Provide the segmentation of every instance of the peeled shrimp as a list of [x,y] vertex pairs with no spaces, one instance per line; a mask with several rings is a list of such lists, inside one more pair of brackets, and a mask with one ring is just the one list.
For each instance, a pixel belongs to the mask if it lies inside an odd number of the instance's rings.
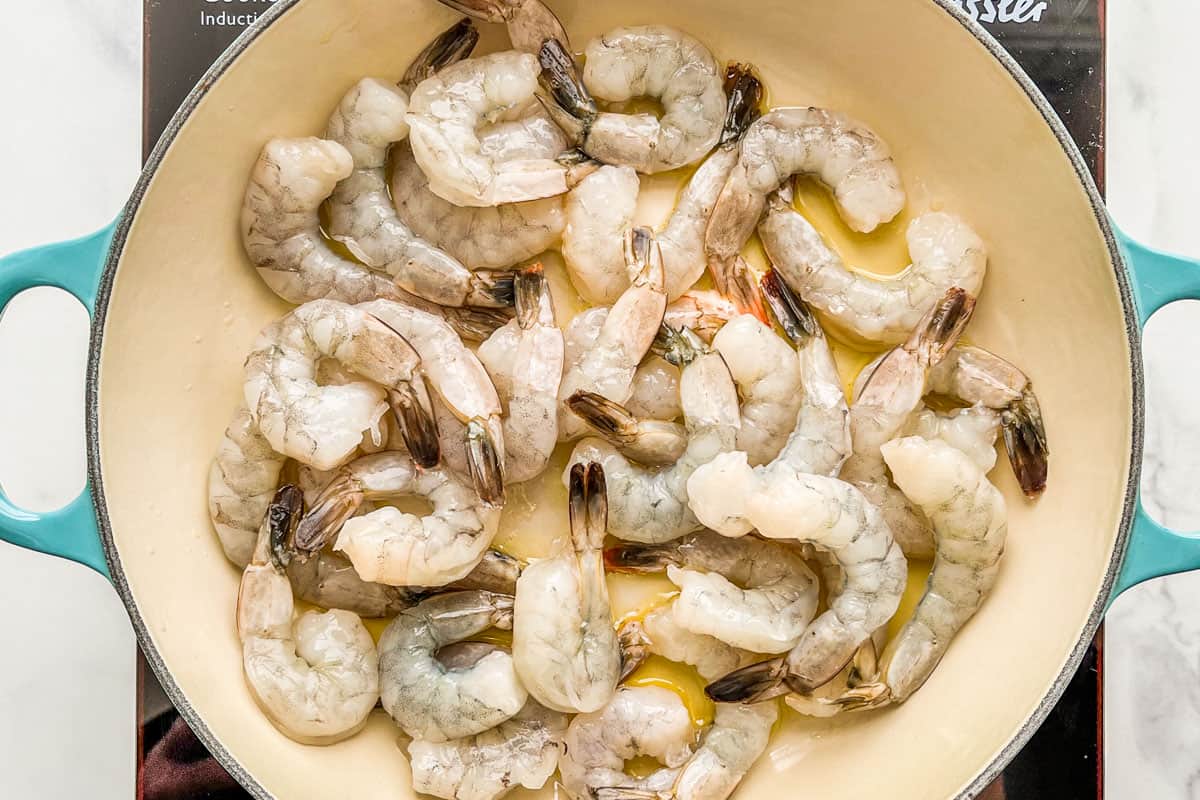
[[275,451],[259,430],[257,422],[243,405],[235,413],[226,431],[210,469],[208,486],[210,518],[227,559],[242,570],[249,564],[254,551],[263,519],[278,486],[280,473],[286,459]]
[[1045,489],[1048,471],[1049,449],[1040,407],[1029,378],[1011,363],[981,348],[967,345],[958,345],[929,373],[929,391],[951,396],[967,403],[980,405],[1000,411],[1006,448],[1012,468],[1024,493],[1031,499],[1040,495]]
[[621,404],[630,396],[634,375],[658,332],[666,308],[661,253],[651,233],[644,229],[634,229],[625,238],[626,261],[636,278],[609,311],[591,342],[568,359],[560,388],[559,437],[563,441],[577,438],[585,432],[586,426],[566,405],[566,400],[578,391],[592,392]]
[[540,0],[439,0],[444,4],[462,13],[492,23],[506,24],[512,46],[516,49],[536,55],[548,39],[555,39],[570,52],[569,38],[561,23],[551,10]]
[[536,790],[542,788],[557,768],[568,723],[566,716],[529,701],[519,713],[493,728],[476,735],[444,742],[413,741],[408,744],[414,791],[450,800],[496,800],[518,787]]
[[986,475],[996,464],[995,444],[998,437],[1001,422],[999,413],[983,406],[974,406],[945,413],[924,409],[916,413],[905,427],[904,435],[918,436],[927,440],[939,440],[962,452]]
[[905,344],[890,351],[875,368],[851,407],[851,426],[854,451],[842,469],[841,477],[855,484],[881,509],[897,541],[909,557],[922,558],[932,556],[932,540],[928,520],[890,483],[880,447],[899,435],[911,416],[921,405],[928,388],[928,376],[931,370],[951,349],[973,314],[975,300],[962,290],[950,289],[914,330]]
[[[628,286],[630,276],[625,272],[621,243],[625,232],[631,228],[641,185],[636,172],[630,167],[607,166],[583,180],[567,198],[562,253],[574,284],[587,301],[609,304]],[[668,300],[675,302],[697,282],[705,268],[704,239],[709,217],[729,173],[737,161],[737,142],[756,113],[763,89],[748,67],[737,65],[729,71],[730,101],[720,147],[705,160],[685,185],[674,210],[658,238],[662,252]]]
[[[389,407],[385,399],[390,391],[392,403],[405,417],[405,441],[424,463],[436,463],[436,439],[432,430],[432,421],[419,402],[413,383],[420,360],[416,350],[401,335],[365,310],[327,299],[305,304],[263,330],[246,362],[244,389],[246,403],[265,438],[275,451],[321,469],[332,469],[353,455],[367,430],[376,430]],[[351,371],[375,383],[363,381],[345,385],[318,386],[315,378],[318,359],[330,356]]]
[[[466,577],[480,563],[498,529],[500,510],[481,501],[472,489],[441,468],[419,469],[407,453],[390,451],[358,459],[342,469],[341,474],[326,488],[299,526],[294,543],[300,552],[316,552],[335,536],[334,549],[346,554],[363,580],[395,586],[442,586]],[[363,499],[419,496],[429,501],[433,510],[425,516],[405,513],[389,505],[357,518],[353,516]]]
[[[605,707],[594,712],[577,716],[567,728],[566,748],[559,765],[564,786],[572,797],[589,800],[600,800],[606,791],[617,788],[655,791],[667,789],[673,785],[679,767],[685,763],[691,754],[694,731],[688,711],[677,693],[658,687],[620,687]],[[624,765],[627,760],[644,755],[657,759],[666,766],[644,778],[636,778],[625,772]]]
[[883,454],[899,487],[932,519],[937,538],[937,554],[925,592],[911,619],[883,652],[879,677],[887,691],[871,693],[870,707],[905,701],[926,682],[947,650],[954,636],[980,608],[996,581],[1007,532],[1007,512],[1003,496],[967,456],[944,442],[909,437],[884,444]]
[[571,543],[557,556],[529,565],[518,580],[513,635],[513,653],[519,676],[535,699],[553,709],[566,712],[594,712],[611,699],[621,673],[620,656],[605,578],[602,550],[606,526],[607,503],[604,473],[598,464],[575,464],[570,471],[570,507]]
[[271,541],[286,537],[298,519],[302,502],[299,489],[286,485],[275,495],[263,523],[251,563],[245,569],[240,586],[237,609],[237,626],[242,645],[246,681],[256,701],[275,726],[288,737],[305,744],[331,744],[352,735],[361,729],[379,697],[379,665],[374,642],[359,618],[350,612],[335,610],[320,614],[308,611],[293,622],[294,606],[291,586],[280,568],[271,559]]
[[879,278],[847,267],[838,255],[824,243],[819,232],[792,206],[790,188],[774,194],[759,230],[765,249],[782,277],[804,300],[823,313],[830,322],[853,337],[872,343],[896,344],[904,341],[918,322],[950,287],[960,287],[975,297],[981,290],[987,267],[987,247],[968,225],[953,215],[940,212],[926,213],[912,221],[906,234],[913,265],[896,277]]
[[379,643],[382,705],[406,734],[418,740],[441,742],[477,735],[517,715],[529,698],[516,673],[511,655],[502,650],[493,651],[467,668],[449,669],[436,658],[439,649],[477,635],[492,627],[511,628],[513,609],[511,597],[481,591],[467,591],[438,595],[400,613],[384,632]]
[[621,646],[624,677],[630,675],[653,653],[669,660],[693,666],[703,679],[713,680],[752,663],[758,658],[755,654],[734,647],[712,636],[693,632],[680,624],[675,609],[675,602],[650,610],[641,620],[629,619],[621,625],[618,634]]
[[[448,253],[472,270],[503,269],[531,258],[555,246],[562,235],[566,220],[563,203],[571,194],[487,207],[460,206],[443,199],[429,189],[429,179],[417,163],[409,146],[405,143],[393,148],[391,189],[398,216],[420,237]],[[568,148],[566,136],[545,114],[535,114],[518,121],[500,123],[479,131],[481,152],[494,160],[507,162],[519,159],[553,159]],[[581,165],[576,171],[581,175],[586,170]]]
[[382,300],[360,305],[360,309],[376,317],[407,340],[421,358],[423,373],[444,405],[466,428],[462,436],[467,448],[467,460],[473,485],[484,502],[495,505],[503,503],[505,451],[501,404],[494,386],[485,368],[444,320],[403,304]]
[[545,158],[496,159],[482,150],[478,130],[483,124],[520,119],[533,111],[540,69],[536,55],[509,51],[467,60],[448,67],[419,84],[411,95],[408,118],[413,156],[430,180],[429,188],[441,198],[462,206],[487,206],[526,201],[563,194],[574,182],[567,164]]
[[[659,25],[618,28],[591,41],[585,50],[585,65],[581,81],[571,58],[558,41],[545,42],[540,55],[554,103],[548,106],[564,129],[573,134],[583,151],[605,163],[630,166],[643,173],[661,172],[693,163],[712,150],[720,138],[727,106],[720,67],[703,43],[678,30]],[[638,97],[655,97],[662,103],[664,115],[599,112],[592,97],[617,104]]]
[[558,394],[563,374],[565,354],[563,333],[557,326],[552,296],[541,264],[523,270],[516,278],[516,298],[517,318],[478,348],[477,355],[493,379],[505,407],[503,426],[506,455],[505,476],[510,483],[519,483],[537,477],[545,468],[558,441]]
[[[651,544],[673,540],[700,529],[701,523],[689,508],[688,481],[694,472],[719,454],[734,450],[739,422],[736,389],[727,367],[720,355],[707,350],[699,339],[685,329],[681,332],[670,331],[672,346],[669,357],[683,365],[680,394],[688,433],[688,446],[682,457],[673,465],[655,470],[631,463],[606,441],[588,438],[576,446],[571,463],[597,461],[603,465],[609,486],[609,533],[624,540]],[[575,411],[587,414],[589,423],[599,428],[611,428],[604,404],[587,403],[583,396],[584,402],[571,404]]]
[[622,572],[665,572],[681,592],[673,604],[675,620],[688,631],[708,635],[740,649],[761,653],[783,653],[793,649],[816,613],[819,590],[817,579],[798,552],[783,544],[750,537],[731,539],[712,533],[700,533],[659,545],[625,545],[605,552],[605,559],[610,568]]
[[796,174],[814,174],[832,191],[842,217],[852,229],[867,233],[898,215],[906,200],[899,174],[886,144],[870,128],[840,113],[816,108],[776,108],[753,123],[742,140],[738,165],[732,170],[718,200],[706,234],[706,248],[718,287],[728,283],[727,272],[762,218],[768,197]]

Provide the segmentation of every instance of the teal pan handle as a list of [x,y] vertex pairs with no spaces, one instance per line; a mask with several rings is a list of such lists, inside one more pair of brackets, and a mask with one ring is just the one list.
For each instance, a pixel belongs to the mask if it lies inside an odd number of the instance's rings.
[[[1150,579],[1200,568],[1200,533],[1183,533],[1170,530],[1153,521],[1146,512],[1139,496],[1128,549],[1112,595],[1112,599],[1132,587]],[[1171,302],[1186,299],[1200,299],[1200,261],[1169,255],[1143,246],[1117,231],[1117,237],[1131,271],[1140,324],[1142,328],[1154,313]]]
[[[17,294],[30,288],[46,286],[63,289],[78,299],[93,317],[99,281],[115,229],[115,224],[84,238],[31,249],[0,258],[0,313]],[[0,490],[0,539],[22,547],[72,560],[92,568],[111,580],[101,544],[89,485],[83,492],[63,508],[48,512],[33,512],[18,507]]]

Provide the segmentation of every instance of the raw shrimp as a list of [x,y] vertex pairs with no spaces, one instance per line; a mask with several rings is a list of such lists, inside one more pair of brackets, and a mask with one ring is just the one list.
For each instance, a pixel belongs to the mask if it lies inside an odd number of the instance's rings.
[[[295,549],[303,553],[315,553],[336,535],[334,549],[346,554],[363,580],[395,586],[441,586],[464,578],[480,563],[498,529],[500,510],[480,501],[472,489],[441,468],[419,469],[408,453],[391,451],[361,458],[346,466],[324,491],[302,521],[295,536]],[[405,513],[389,505],[360,517],[353,516],[364,499],[385,499],[406,496],[424,497],[433,508],[426,517]]]
[[329,121],[325,137],[344,146],[354,159],[354,173],[337,185],[329,202],[329,232],[334,239],[344,243],[359,260],[371,268],[388,272],[400,287],[435,303],[452,306],[474,305],[511,306],[511,274],[472,273],[452,256],[413,234],[398,217],[390,197],[385,169],[391,144],[407,139],[409,133],[407,89],[446,66],[468,56],[479,36],[469,21],[461,22],[441,34],[412,64],[400,88],[374,78],[364,78],[345,96]]
[[536,55],[511,51],[488,55],[453,64],[416,86],[410,99],[408,119],[413,156],[430,180],[429,189],[447,201],[466,206],[488,206],[532,200],[563,194],[575,183],[570,163],[546,158],[520,158],[501,161],[484,152],[477,131],[483,124],[515,120],[529,115],[536,108],[535,94],[540,70]]
[[925,683],[944,655],[957,632],[978,611],[996,581],[1007,532],[1007,512],[1003,496],[967,456],[944,442],[909,437],[884,444],[883,454],[899,487],[932,519],[937,539],[937,554],[925,592],[912,617],[883,653],[879,677],[887,691],[875,693],[868,706],[903,702]]
[[403,304],[382,300],[360,305],[360,309],[376,317],[407,340],[421,358],[423,373],[445,406],[466,428],[463,436],[471,478],[477,492],[485,503],[496,505],[503,504],[505,451],[501,404],[494,386],[485,368],[444,320]]
[[1012,468],[1025,495],[1033,500],[1045,490],[1048,472],[1049,448],[1040,406],[1030,380],[1021,370],[998,356],[978,347],[959,345],[930,371],[929,388],[933,392],[952,396],[966,403],[976,404],[1000,411],[1006,448]]
[[781,451],[767,468],[778,465],[799,472],[836,477],[851,452],[851,435],[849,410],[838,370],[823,330],[807,306],[788,289],[772,269],[762,280],[761,287],[781,326],[795,345],[803,390],[794,426]]
[[[604,440],[588,439],[578,445],[572,455],[572,463],[599,461],[604,467],[609,487],[609,533],[624,540],[653,544],[672,540],[701,529],[701,524],[689,508],[688,480],[696,470],[718,455],[734,450],[739,423],[736,388],[725,362],[718,353],[707,351],[701,341],[686,329],[680,332],[664,329],[672,345],[667,357],[683,366],[680,393],[688,435],[687,450],[674,465],[655,470],[632,464]],[[590,419],[589,423],[601,428],[610,427],[605,415]],[[604,411],[597,406],[587,410]]]
[[782,187],[794,174],[815,174],[832,191],[842,217],[852,229],[866,233],[897,216],[906,201],[900,177],[886,144],[870,128],[840,113],[816,108],[777,108],[755,121],[742,139],[738,164],[733,168],[714,208],[706,235],[706,251],[718,287],[730,282],[725,273],[751,236],[763,215],[768,195]]
[[506,459],[505,476],[510,483],[520,483],[536,477],[545,469],[558,440],[558,394],[564,367],[564,337],[556,322],[552,295],[540,263],[520,272],[516,279],[516,319],[479,347],[477,354],[496,384],[505,406],[503,425]]
[[737,449],[746,453],[750,464],[756,466],[770,462],[779,454],[791,431],[795,428],[803,394],[799,359],[795,351],[768,326],[748,313],[731,320],[713,338],[713,348],[723,356],[739,389],[742,425],[738,433]]
[[780,468],[754,473],[742,453],[723,454],[694,476],[688,487],[693,496],[706,496],[707,502],[698,511],[701,521],[725,535],[740,536],[752,527],[768,538],[792,539],[814,544],[829,553],[843,572],[840,584],[829,588],[829,609],[812,621],[791,654],[741,670],[710,685],[707,690],[712,699],[725,702],[765,699],[777,695],[783,682],[794,691],[807,692],[836,676],[868,637],[894,615],[907,582],[907,563],[878,510],[853,486],[837,479],[794,472]]
[[616,301],[629,286],[631,277],[627,271],[623,244],[627,233],[632,229],[640,187],[638,175],[632,167],[604,166],[582,180],[566,198],[564,207],[565,219],[561,251],[573,285],[585,300],[593,304],[609,305]]
[[666,304],[661,253],[651,233],[645,229],[633,229],[625,237],[626,262],[636,278],[609,311],[596,334],[587,345],[568,359],[560,390],[559,440],[568,441],[582,435],[586,429],[585,423],[566,407],[566,400],[578,391],[593,392],[617,403],[623,403],[630,395],[636,370],[650,348],[662,322]]
[[736,648],[712,636],[692,632],[679,623],[673,602],[649,611],[641,620],[631,619],[623,623],[618,633],[621,646],[624,678],[633,672],[652,654],[657,654],[669,660],[694,666],[702,679],[712,680],[748,665],[757,659],[755,654]]
[[666,571],[670,580],[681,590],[673,605],[675,620],[687,630],[711,636],[737,648],[760,653],[784,653],[794,648],[817,611],[819,589],[817,579],[797,551],[784,544],[751,537],[732,539],[708,531],[659,545],[625,545],[605,551],[605,561],[612,571],[640,573]]
[[517,715],[493,728],[473,736],[444,742],[412,741],[408,746],[414,791],[450,800],[496,800],[518,787],[536,790],[542,788],[556,769],[562,750],[568,722],[566,715],[545,708],[531,700]]
[[[571,796],[583,800],[598,800],[603,790],[617,788],[663,790],[673,785],[678,769],[690,756],[695,734],[689,713],[680,696],[664,687],[621,687],[602,710],[577,716],[568,727],[565,750],[559,765],[564,786]],[[664,768],[644,778],[635,778],[624,771],[625,762],[639,755],[652,757],[664,764]]]
[[688,442],[687,428],[674,422],[650,419],[644,420],[636,418],[627,408],[592,392],[578,392],[567,400],[567,404],[571,411],[588,422],[598,434],[615,447],[623,457],[647,466],[662,466],[676,463],[686,451]]
[[[621,243],[625,232],[632,226],[640,188],[638,174],[630,167],[607,166],[583,180],[567,198],[562,252],[574,285],[589,302],[600,304],[612,303],[628,285],[630,277],[625,271]],[[754,119],[763,89],[748,67],[737,65],[729,71],[730,98],[726,124],[719,149],[709,156],[688,181],[666,225],[658,237],[663,257],[666,289],[669,301],[675,302],[697,282],[705,267],[704,235],[712,209],[728,175],[737,160],[737,142],[748,124]],[[750,298],[751,310],[761,316],[761,307],[753,306],[755,291],[733,296]]]
[[[275,451],[321,469],[332,469],[347,460],[361,443],[364,431],[377,430],[390,400],[401,421],[401,429],[411,453],[426,466],[437,462],[437,441],[432,419],[422,404],[415,383],[420,357],[405,338],[366,310],[330,300],[316,300],[299,307],[262,331],[246,361],[244,387],[245,401],[263,436]],[[332,357],[345,368],[373,382],[320,386],[315,379],[318,359]]]
[[379,643],[379,669],[383,707],[409,737],[439,743],[482,733],[517,715],[525,705],[528,695],[517,676],[511,655],[501,649],[493,651],[469,667],[449,669],[436,658],[437,650],[477,635],[492,627],[511,628],[513,616],[513,598],[482,591],[463,591],[436,596],[400,613],[384,632]]
[[[420,237],[448,253],[472,270],[503,269],[531,258],[555,246],[562,235],[566,220],[563,203],[571,194],[488,207],[465,207],[446,201],[430,190],[428,178],[417,163],[408,144],[404,143],[393,148],[391,189],[398,216]],[[521,158],[556,158],[568,148],[567,140],[559,128],[544,114],[535,114],[522,120],[497,124],[479,131],[481,152],[494,160],[506,162]],[[580,165],[575,171],[582,177],[587,167]]]
[[[704,44],[680,31],[659,24],[615,29],[591,41],[585,51],[585,65],[581,80],[573,61],[559,42],[547,41],[540,53],[544,83],[554,102],[546,104],[562,127],[573,135],[582,150],[603,163],[630,166],[643,173],[656,173],[681,167],[698,160],[715,147],[721,137],[726,105],[721,69]],[[599,112],[591,95],[615,104],[639,97],[653,97],[661,101],[664,115]]]
[[743,313],[739,307],[719,292],[711,290],[691,290],[682,295],[667,306],[664,318],[665,323],[676,330],[685,327],[690,329],[704,341],[711,344],[716,335],[727,322]]
[[678,367],[653,354],[643,361],[635,374],[630,398],[625,405],[630,414],[638,418],[666,421],[677,419],[682,413],[679,401],[679,389],[680,373]]
[[872,372],[868,381],[853,403],[850,416],[854,452],[842,468],[841,477],[855,484],[881,509],[897,541],[908,556],[920,558],[932,555],[928,521],[889,481],[880,449],[883,444],[899,435],[927,392],[929,372],[951,349],[972,315],[975,300],[961,288],[952,288],[912,331],[906,344],[892,350]]
[[291,585],[279,566],[271,562],[272,541],[286,538],[299,517],[302,501],[300,490],[287,485],[277,492],[264,519],[251,563],[246,567],[240,584],[237,608],[237,626],[242,645],[246,681],[256,701],[275,726],[288,737],[305,744],[332,744],[361,730],[379,697],[379,664],[374,642],[359,618],[348,611],[335,610],[320,614],[308,611],[293,622],[294,604]]
[[275,451],[259,430],[258,425],[248,410],[243,405],[235,413],[225,433],[210,470],[208,487],[210,518],[227,559],[242,570],[250,563],[264,517],[278,486],[280,473],[286,459]]
[[604,472],[598,464],[576,464],[571,468],[569,496],[571,540],[557,556],[530,565],[518,579],[513,634],[513,655],[520,678],[534,698],[551,709],[572,713],[597,711],[611,698],[621,674],[621,660],[608,594],[602,550],[606,527],[607,503]]
[[880,278],[847,267],[837,253],[827,246],[816,229],[792,205],[790,186],[772,195],[766,216],[758,231],[768,255],[785,281],[805,300],[845,333],[868,343],[896,344],[904,341],[925,313],[952,287],[960,287],[975,297],[981,291],[987,267],[987,250],[982,240],[964,221],[950,214],[935,211],[918,216],[908,227],[907,238],[912,265],[899,275]]
[[511,43],[514,48],[528,53],[537,54],[548,39],[555,39],[570,52],[569,38],[561,23],[551,10],[540,0],[439,0],[444,4],[462,13],[492,23],[506,24]]
[[1001,427],[1000,413],[983,406],[973,406],[944,413],[937,412],[930,409],[922,409],[911,418],[902,433],[906,436],[918,436],[927,440],[939,440],[962,452],[986,475],[995,466],[996,458],[995,444]]

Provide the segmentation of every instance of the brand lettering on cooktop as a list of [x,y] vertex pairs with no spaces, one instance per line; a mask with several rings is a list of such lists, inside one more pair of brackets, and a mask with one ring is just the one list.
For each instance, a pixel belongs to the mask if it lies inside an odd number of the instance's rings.
[[1019,23],[1040,22],[1049,4],[1048,0],[952,0],[975,21],[985,23]]

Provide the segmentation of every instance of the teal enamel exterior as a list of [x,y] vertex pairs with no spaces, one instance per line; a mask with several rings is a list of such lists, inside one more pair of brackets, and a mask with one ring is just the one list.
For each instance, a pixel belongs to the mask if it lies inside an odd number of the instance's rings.
[[[19,293],[31,288],[45,286],[56,287],[67,291],[84,305],[90,317],[94,315],[99,279],[105,264],[116,224],[83,238],[22,251],[0,259],[0,312]],[[101,542],[89,484],[78,497],[62,508],[48,512],[33,512],[18,507],[0,490],[0,538],[18,546],[69,559],[90,567],[111,580]]]

